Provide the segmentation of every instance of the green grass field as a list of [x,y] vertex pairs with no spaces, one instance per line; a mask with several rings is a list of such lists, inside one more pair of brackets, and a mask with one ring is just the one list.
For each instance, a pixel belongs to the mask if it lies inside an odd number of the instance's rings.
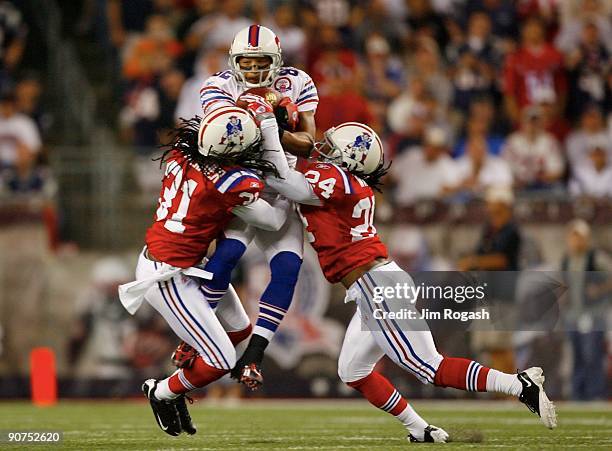
[[[163,434],[156,425],[149,407],[144,401],[112,402],[78,401],[60,403],[57,407],[36,408],[25,402],[0,402],[0,430],[62,430],[65,436],[61,445],[0,445],[11,449],[138,450],[159,449],[188,450],[252,449],[311,450],[391,450],[402,449],[412,446],[405,439],[405,430],[394,419],[362,402],[304,401],[284,401],[245,402],[235,407],[216,406],[203,401],[196,402],[190,409],[199,429],[197,435],[174,438]],[[447,449],[463,448],[552,449],[582,448],[587,449],[612,449],[612,409],[610,404],[562,404],[558,406],[559,427],[551,432],[540,424],[538,419],[519,403],[499,402],[472,402],[455,401],[445,402],[417,401],[412,404],[430,422],[445,428],[455,440],[443,446]],[[431,447],[436,445],[413,445]]]

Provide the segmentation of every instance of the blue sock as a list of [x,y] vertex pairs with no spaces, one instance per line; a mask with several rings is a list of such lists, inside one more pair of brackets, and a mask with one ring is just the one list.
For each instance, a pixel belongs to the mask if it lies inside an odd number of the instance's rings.
[[212,308],[216,308],[217,304],[226,292],[230,284],[233,270],[246,250],[246,246],[241,241],[234,239],[225,238],[217,241],[216,250],[206,264],[204,269],[214,274],[213,279],[202,284],[200,289],[208,301]]
[[291,304],[302,261],[296,253],[285,251],[276,255],[270,262],[271,276],[270,282],[261,297],[259,305],[259,315],[253,333],[255,335],[259,335],[270,341]]

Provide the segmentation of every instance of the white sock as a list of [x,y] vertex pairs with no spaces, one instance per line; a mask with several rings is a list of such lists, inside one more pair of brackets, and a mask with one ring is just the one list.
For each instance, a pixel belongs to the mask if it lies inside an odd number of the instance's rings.
[[409,403],[405,409],[402,412],[396,416],[399,420],[416,439],[420,440],[424,440],[424,430],[429,424],[414,410],[410,404]]
[[487,376],[486,387],[486,392],[495,392],[518,396],[522,393],[522,385],[516,374],[507,374],[494,369],[490,369]]
[[[159,381],[155,390],[154,395],[158,400],[169,400],[177,398],[180,395],[171,391],[169,387],[169,381],[170,377],[164,379]],[[177,370],[173,375],[177,373],[177,372],[181,370]]]

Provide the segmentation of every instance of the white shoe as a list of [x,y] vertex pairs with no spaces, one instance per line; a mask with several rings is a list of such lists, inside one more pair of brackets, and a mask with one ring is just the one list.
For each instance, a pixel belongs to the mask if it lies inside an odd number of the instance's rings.
[[423,440],[419,440],[411,434],[408,436],[408,440],[412,443],[446,443],[449,438],[449,434],[447,432],[440,428],[432,425],[428,425],[424,431],[424,436]]
[[538,415],[545,426],[550,429],[554,429],[557,425],[557,419],[556,410],[553,402],[549,400],[544,390],[543,385],[545,379],[542,368],[536,367],[532,367],[518,374],[517,376],[523,387],[519,400],[525,404],[530,410]]

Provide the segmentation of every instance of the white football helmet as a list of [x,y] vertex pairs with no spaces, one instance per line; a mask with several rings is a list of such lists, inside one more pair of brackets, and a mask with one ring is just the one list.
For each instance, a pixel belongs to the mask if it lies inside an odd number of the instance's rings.
[[324,133],[324,142],[318,143],[315,149],[321,154],[325,160],[338,164],[352,173],[366,175],[373,173],[383,165],[384,161],[383,149],[381,141],[378,135],[369,127],[363,124],[355,122],[347,122],[331,128]]
[[236,106],[225,106],[214,110],[205,116],[201,121],[198,134],[198,149],[201,154],[205,156],[224,156],[237,154],[259,142],[261,138],[261,132],[248,112]]
[[[238,32],[234,38],[229,51],[229,66],[237,80],[248,88],[263,87],[270,86],[280,70],[283,64],[279,39],[273,31],[266,27],[258,25],[251,25]],[[239,57],[264,57],[266,56],[272,59],[269,69],[259,70],[243,70],[238,63]],[[244,74],[246,72],[259,72],[259,83],[251,83],[247,81]],[[267,71],[267,76],[263,76]]]

